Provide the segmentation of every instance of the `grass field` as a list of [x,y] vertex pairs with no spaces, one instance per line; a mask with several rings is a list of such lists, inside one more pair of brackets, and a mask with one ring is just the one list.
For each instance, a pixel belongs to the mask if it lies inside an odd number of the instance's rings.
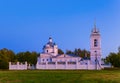
[[74,70],[34,70],[18,71],[8,71],[4,70],[3,72],[1,69],[0,74],[0,83],[120,83],[120,70],[104,70],[96,71]]

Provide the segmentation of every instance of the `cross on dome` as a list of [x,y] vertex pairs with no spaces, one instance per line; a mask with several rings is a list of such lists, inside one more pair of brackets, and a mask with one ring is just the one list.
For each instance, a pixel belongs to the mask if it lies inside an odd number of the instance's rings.
[[52,37],[49,37],[49,42],[53,42]]

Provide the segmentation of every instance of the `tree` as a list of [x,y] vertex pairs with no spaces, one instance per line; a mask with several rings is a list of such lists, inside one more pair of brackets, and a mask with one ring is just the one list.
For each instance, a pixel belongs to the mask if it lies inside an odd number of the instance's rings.
[[30,63],[36,65],[37,61],[37,59],[38,53],[36,52],[32,52],[30,56]]
[[0,69],[8,69],[9,64],[7,63],[12,62],[16,60],[15,53],[11,50],[9,50],[5,48],[4,48],[0,50]]
[[66,50],[66,54],[75,54],[70,50]]
[[20,52],[16,54],[17,58],[18,61],[21,62],[25,62],[26,61],[25,54],[24,52]]
[[120,67],[120,54],[118,53],[111,53],[106,57],[106,61],[110,63],[115,67]]
[[60,49],[58,49],[58,54],[64,54],[64,52]]
[[36,52],[31,52],[28,51],[24,52],[20,52],[15,56],[17,56],[17,60],[20,62],[26,62],[26,61],[30,64],[34,64],[35,65],[37,61],[37,57],[38,53]]
[[120,45],[118,48],[118,53],[120,53]]
[[0,55],[0,69],[8,69],[8,58],[5,56],[1,54]]
[[74,51],[68,50],[67,49],[66,54],[73,54],[79,56],[83,58],[88,57],[86,58],[90,58],[90,52],[84,49],[85,50],[81,50],[80,48],[76,49]]

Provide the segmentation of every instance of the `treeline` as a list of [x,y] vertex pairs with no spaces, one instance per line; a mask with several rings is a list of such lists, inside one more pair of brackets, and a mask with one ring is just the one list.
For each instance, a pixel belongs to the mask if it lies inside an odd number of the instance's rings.
[[[34,52],[36,51],[32,52],[28,51],[24,52],[20,52],[16,53],[13,51],[6,48],[4,48],[0,50],[0,69],[8,69],[9,65],[9,62],[22,62],[22,63],[26,61],[30,64],[33,65],[31,64],[36,65],[37,61],[37,57],[40,56],[40,53]],[[90,52],[84,49],[85,50],[81,50],[80,48],[78,49],[73,50],[75,51],[67,50],[66,50],[65,54],[69,54],[79,56],[85,58],[83,57],[88,57],[89,59],[90,55]],[[60,49],[58,49],[58,54],[64,54],[64,52]]]
[[117,53],[111,52],[104,60],[104,62],[109,63],[111,63],[113,65],[111,66],[118,67],[120,68],[120,48],[119,46],[118,51]]
[[40,54],[36,52],[28,52],[30,51],[16,53],[16,54],[11,50],[9,50],[5,48],[3,49],[1,49],[0,52],[0,69],[8,69],[9,65],[9,62],[17,62],[17,61],[21,62],[25,62],[26,61],[30,64],[34,64],[35,65],[37,61],[37,56]]
[[85,49],[81,50],[80,48],[76,49],[74,51],[68,50],[66,50],[66,54],[72,54],[83,58],[87,58],[90,59],[90,52]]

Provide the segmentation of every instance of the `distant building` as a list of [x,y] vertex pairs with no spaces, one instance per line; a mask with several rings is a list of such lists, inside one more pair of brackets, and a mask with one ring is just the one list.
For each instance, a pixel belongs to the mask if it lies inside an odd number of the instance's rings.
[[65,54],[59,55],[58,52],[58,46],[54,43],[52,38],[50,37],[48,42],[47,44],[43,46],[43,51],[38,58],[36,66],[36,69],[79,69],[94,70],[100,70],[102,68],[101,65],[101,36],[99,31],[96,27],[96,25],[94,25],[94,27],[91,33],[90,38],[90,59],[84,59],[80,57],[73,55],[69,55]]

